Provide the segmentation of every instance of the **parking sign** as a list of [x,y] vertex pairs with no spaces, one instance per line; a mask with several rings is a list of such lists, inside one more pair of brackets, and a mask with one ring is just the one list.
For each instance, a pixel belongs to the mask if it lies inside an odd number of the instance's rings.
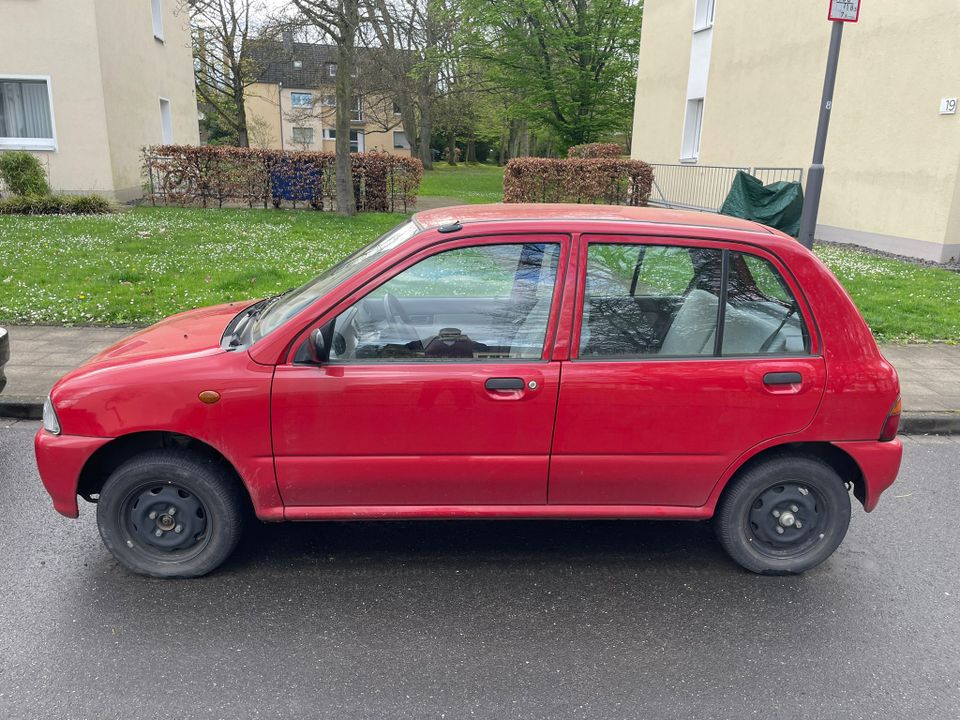
[[847,22],[857,22],[859,16],[860,0],[831,0],[830,9],[828,19],[832,21]]

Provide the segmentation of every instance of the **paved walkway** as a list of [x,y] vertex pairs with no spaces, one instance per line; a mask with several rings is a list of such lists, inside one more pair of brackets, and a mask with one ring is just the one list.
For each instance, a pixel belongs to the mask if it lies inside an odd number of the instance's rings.
[[[43,400],[57,379],[89,357],[133,332],[136,328],[115,328],[17,326],[9,328],[12,358],[6,367],[7,387],[0,395],[0,417],[39,418]],[[960,345],[931,344],[927,345],[887,345],[882,348],[884,354],[898,370],[902,386],[904,413],[903,430],[917,433],[960,433]]]

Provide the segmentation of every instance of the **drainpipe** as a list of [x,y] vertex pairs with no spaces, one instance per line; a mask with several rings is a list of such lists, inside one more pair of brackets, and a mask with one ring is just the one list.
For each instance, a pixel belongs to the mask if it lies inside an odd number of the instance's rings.
[[282,104],[282,90],[283,86],[282,82],[278,82],[278,104],[279,120],[280,148],[282,152],[284,150],[283,127]]

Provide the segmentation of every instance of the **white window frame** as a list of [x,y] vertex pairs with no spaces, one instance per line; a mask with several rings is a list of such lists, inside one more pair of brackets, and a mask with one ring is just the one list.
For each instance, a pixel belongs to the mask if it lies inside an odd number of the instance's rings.
[[[302,91],[291,91],[290,96],[290,102],[291,108],[295,109],[312,108],[314,104],[314,97],[312,92]],[[309,100],[308,104],[298,104],[294,102],[294,96],[307,96]]]
[[[405,131],[399,130],[401,131],[393,130],[393,149],[409,149],[410,147],[409,143],[406,137]],[[397,142],[397,135],[403,135],[404,144],[398,145]]]
[[689,98],[686,103],[683,131],[680,163],[696,163],[699,157],[705,102],[705,98]]
[[161,125],[161,132],[162,144],[167,145],[173,144],[173,138],[172,104],[169,99],[161,96],[159,102]]
[[153,31],[153,37],[160,42],[164,42],[163,15],[162,0],[151,0],[151,11]]
[[336,78],[337,68],[337,63],[328,63],[327,66],[328,76],[332,78]]
[[57,133],[52,92],[52,83],[50,75],[22,75],[4,74],[0,76],[0,81],[8,80],[15,81],[42,81],[46,82],[52,138],[28,138],[0,137],[0,149],[7,150],[46,151],[58,151]]
[[[303,145],[313,145],[315,138],[315,129],[307,126],[294,126],[291,131],[291,141],[296,144]],[[294,136],[296,135],[297,131],[309,131],[310,137],[309,141],[299,140]]]
[[[356,140],[355,142],[351,136],[350,145],[357,145],[355,150],[351,148],[351,152],[365,152],[365,146],[364,131],[360,129],[351,129],[350,136],[356,135]],[[336,137],[335,138],[336,128],[324,128],[322,138],[326,141],[335,141]]]
[[334,128],[323,128],[322,133],[322,139],[325,141],[335,141],[335,132],[336,132]]
[[693,31],[694,33],[713,28],[716,8],[716,0],[696,0],[695,5],[695,11]]

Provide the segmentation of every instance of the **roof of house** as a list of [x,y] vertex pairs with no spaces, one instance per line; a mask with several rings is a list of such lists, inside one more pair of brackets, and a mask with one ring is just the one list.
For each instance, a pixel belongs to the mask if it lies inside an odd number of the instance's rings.
[[774,232],[769,228],[756,222],[712,213],[616,205],[586,204],[490,204],[486,205],[465,205],[422,211],[414,215],[414,219],[422,228],[431,228],[456,222],[467,223],[476,222],[532,220],[566,221],[627,221],[661,225],[690,226],[742,231],[769,235]]
[[[285,87],[310,89],[332,84],[327,65],[337,63],[337,48],[333,45],[314,43],[286,42],[275,40],[258,39],[250,42],[249,50],[257,82],[276,84],[281,83]],[[294,62],[299,62],[301,66],[296,68]]]

